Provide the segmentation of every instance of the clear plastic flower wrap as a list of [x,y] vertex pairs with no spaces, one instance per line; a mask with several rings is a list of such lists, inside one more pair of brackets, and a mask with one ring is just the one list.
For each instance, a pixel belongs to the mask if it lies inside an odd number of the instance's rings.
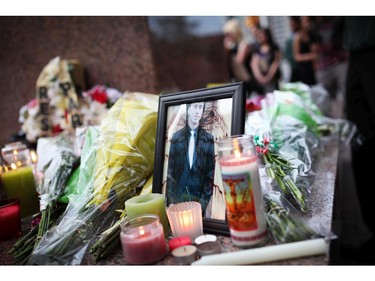
[[297,212],[294,208],[288,201],[284,199],[281,193],[273,191],[264,192],[265,215],[269,230],[273,238],[276,243],[287,243],[301,241],[316,238],[320,236],[313,228],[309,226],[307,220]]
[[80,172],[77,188],[78,192],[69,196],[69,203],[65,212],[57,224],[44,235],[38,246],[33,252],[29,260],[29,264],[68,265],[76,265],[81,264],[90,245],[97,239],[98,235],[115,223],[120,218],[116,210],[122,208],[125,201],[139,192],[139,188],[150,176],[153,172],[154,164],[154,150],[156,138],[156,132],[158,101],[159,97],[156,95],[140,93],[125,93],[110,109],[107,116],[102,120],[99,133],[91,145],[85,142],[82,150]]
[[[283,243],[298,239],[307,239],[312,238],[316,235],[331,239],[336,236],[331,231],[332,206],[329,205],[334,193],[332,186],[322,187],[322,180],[330,180],[340,172],[340,163],[337,172],[334,168],[318,178],[316,173],[324,171],[324,165],[344,147],[349,147],[352,142],[357,140],[355,126],[346,120],[329,118],[321,114],[320,109],[315,105],[311,95],[314,90],[300,83],[281,88],[285,91],[276,91],[267,95],[261,102],[260,110],[248,113],[245,128],[245,133],[253,136],[256,145],[260,163],[259,168],[264,199],[268,211],[267,216],[270,230],[277,243]],[[290,186],[286,180],[293,182]]]
[[36,225],[21,239],[13,246],[11,253],[14,258],[14,264],[26,264],[33,250],[38,244],[42,236],[46,233],[50,226],[54,223],[64,210],[67,205],[58,203],[59,198],[64,192],[65,188],[70,176],[79,164],[79,157],[74,153],[73,148],[74,138],[66,131],[54,137],[39,138],[37,145],[38,160],[38,164],[34,171],[37,185],[37,192],[39,193],[40,211],[33,221]]
[[319,147],[319,141],[316,122],[299,96],[290,92],[286,92],[274,91],[274,94],[269,94],[261,101],[262,109],[248,114],[245,127],[246,134],[252,135],[261,161],[260,165],[260,169],[265,169],[271,183],[275,190],[279,190],[296,208],[303,212],[308,212],[308,207],[311,195],[310,188],[314,180],[315,176],[313,169],[313,158]]

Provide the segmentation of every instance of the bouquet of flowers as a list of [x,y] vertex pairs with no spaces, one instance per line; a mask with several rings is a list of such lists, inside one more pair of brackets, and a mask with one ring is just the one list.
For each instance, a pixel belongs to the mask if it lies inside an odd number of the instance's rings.
[[279,243],[289,242],[307,239],[317,235],[308,224],[304,217],[310,213],[309,205],[311,198],[311,189],[316,175],[314,171],[314,159],[318,152],[325,148],[321,144],[320,126],[326,123],[326,119],[321,113],[318,107],[313,103],[308,86],[299,84],[295,85],[289,84],[284,87],[285,91],[275,91],[265,96],[260,102],[260,109],[248,113],[245,128],[245,133],[253,136],[253,142],[256,147],[260,162],[260,169],[261,181],[267,213],[266,215],[269,228],[275,239]]
[[77,186],[78,192],[69,196],[69,203],[64,214],[60,217],[59,222],[44,235],[29,259],[28,264],[55,264],[76,265],[81,263],[87,250],[100,233],[114,225],[119,219],[120,213],[115,211],[124,206],[125,201],[138,193],[140,188],[147,180],[153,172],[158,102],[159,97],[155,95],[139,93],[125,93],[111,108],[101,124],[99,133],[90,147],[83,148],[81,158],[80,172]]
[[[41,170],[36,170],[37,190],[39,194],[40,204],[40,213],[36,220],[35,224],[27,235],[26,235],[15,244],[11,251],[15,259],[14,264],[26,264],[32,252],[37,246],[41,238],[58,218],[66,207],[65,203],[60,205],[57,201],[64,191],[68,179],[79,163],[79,157],[73,152],[73,138],[66,132],[54,137],[38,139],[38,152],[40,160],[44,159],[46,161]],[[41,153],[44,147],[48,147],[48,153]]]

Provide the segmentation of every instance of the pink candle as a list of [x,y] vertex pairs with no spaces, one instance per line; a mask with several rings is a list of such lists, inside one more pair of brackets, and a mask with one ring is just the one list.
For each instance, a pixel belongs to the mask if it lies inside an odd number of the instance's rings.
[[187,245],[191,245],[191,241],[190,236],[178,236],[180,237],[175,237],[169,240],[168,245],[169,243],[169,250],[172,251],[176,248]]
[[21,223],[20,208],[20,204],[19,200],[15,198],[7,199],[0,200],[0,241],[10,239],[21,235]]
[[147,214],[149,215],[141,215],[131,219],[125,220],[121,225],[121,232],[120,236],[123,252],[124,260],[129,264],[151,264],[163,259],[167,252],[167,246],[164,235],[163,226],[160,224],[158,215]]

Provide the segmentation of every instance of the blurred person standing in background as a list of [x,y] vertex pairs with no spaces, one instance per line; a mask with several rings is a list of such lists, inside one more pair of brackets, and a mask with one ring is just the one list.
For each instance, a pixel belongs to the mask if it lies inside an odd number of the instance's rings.
[[347,256],[354,257],[363,264],[375,264],[374,246],[375,224],[372,193],[373,167],[372,161],[375,159],[375,58],[375,17],[359,16],[360,17],[350,16],[344,18],[343,31],[343,48],[349,52],[349,61],[346,88],[346,111],[347,119],[355,124],[358,130],[358,136],[353,138],[352,151],[352,162],[358,197],[360,203],[364,221],[373,234],[372,238],[355,251],[349,251]]
[[311,18],[307,16],[301,16],[300,19],[301,27],[294,37],[293,44],[293,56],[296,63],[296,68],[300,81],[310,86],[316,84],[315,69],[314,65],[317,58],[317,38],[316,33],[312,31],[311,26]]
[[248,92],[248,96],[250,96],[252,92],[261,92],[264,90],[262,88],[255,79],[252,72],[250,64],[253,51],[252,46],[245,38],[243,32],[241,25],[238,19],[234,18],[228,20],[223,27],[224,39],[223,44],[227,54],[228,63],[230,80],[238,82],[245,81]]
[[283,55],[287,61],[290,67],[290,75],[289,82],[297,82],[300,80],[298,76],[298,72],[296,68],[296,63],[294,59],[293,52],[293,43],[295,34],[297,33],[300,28],[300,21],[299,16],[290,16],[289,19],[289,24],[291,31],[291,35],[287,40],[285,44],[285,49]]
[[331,108],[330,118],[344,118],[344,112],[345,86],[347,70],[348,65],[347,60],[347,52],[343,49],[342,38],[342,17],[326,16],[320,16],[315,18],[314,25],[314,29],[319,37],[318,42],[318,56],[316,62],[316,74],[317,82],[321,84],[328,92],[330,96]]
[[266,28],[266,29],[259,29],[259,47],[254,53],[252,57],[251,64],[252,71],[256,79],[261,85],[264,89],[264,94],[271,92],[279,89],[280,69],[279,70],[281,59],[281,52],[277,45],[274,42],[270,30]]

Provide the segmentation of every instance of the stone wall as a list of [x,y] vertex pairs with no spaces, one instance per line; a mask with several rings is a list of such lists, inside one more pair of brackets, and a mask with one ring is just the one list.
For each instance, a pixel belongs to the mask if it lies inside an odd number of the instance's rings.
[[70,16],[50,17],[28,16],[18,17],[9,16],[0,18],[0,96],[0,146],[3,147],[5,143],[9,142],[11,136],[19,131],[21,126],[18,122],[20,108],[36,96],[36,82],[40,73],[50,60],[58,56],[62,59],[76,59],[80,61],[85,71],[86,89],[90,88],[97,84],[106,84],[123,92],[128,91],[137,91],[151,93],[158,93],[157,79],[153,65],[149,31],[146,17],[94,17],[84,16],[80,17]]

